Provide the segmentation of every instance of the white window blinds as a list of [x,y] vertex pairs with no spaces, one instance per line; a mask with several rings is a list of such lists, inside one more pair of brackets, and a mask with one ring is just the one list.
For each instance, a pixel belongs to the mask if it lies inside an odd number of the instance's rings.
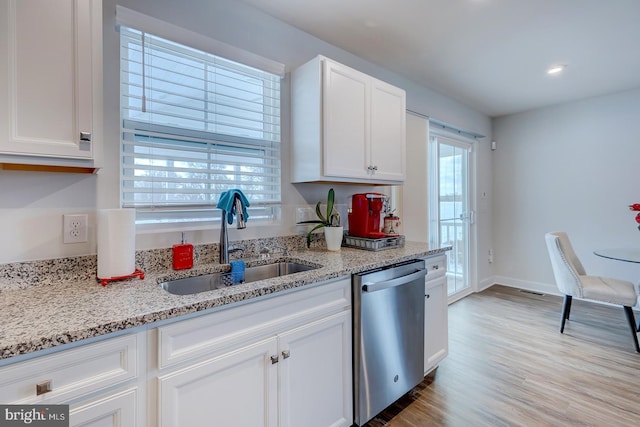
[[121,48],[122,198],[123,206],[138,208],[138,219],[161,222],[195,220],[209,218],[221,192],[234,188],[240,188],[249,198],[254,216],[273,216],[271,207],[280,204],[280,76],[235,62],[127,27],[120,26]]

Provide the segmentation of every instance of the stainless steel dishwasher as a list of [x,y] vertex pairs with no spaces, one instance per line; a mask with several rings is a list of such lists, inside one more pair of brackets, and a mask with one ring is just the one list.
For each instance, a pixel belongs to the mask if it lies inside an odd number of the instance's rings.
[[368,421],[423,380],[424,374],[424,279],[426,272],[424,260],[414,260],[382,268],[352,275],[353,308],[354,406],[354,424],[360,426]]

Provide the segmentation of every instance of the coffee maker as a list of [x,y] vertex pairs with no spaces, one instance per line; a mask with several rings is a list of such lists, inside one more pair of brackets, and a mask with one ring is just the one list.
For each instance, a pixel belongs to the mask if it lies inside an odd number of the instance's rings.
[[349,229],[349,236],[377,239],[386,237],[385,233],[381,231],[381,215],[388,197],[380,193],[362,193],[352,195],[352,207],[351,211],[348,215]]

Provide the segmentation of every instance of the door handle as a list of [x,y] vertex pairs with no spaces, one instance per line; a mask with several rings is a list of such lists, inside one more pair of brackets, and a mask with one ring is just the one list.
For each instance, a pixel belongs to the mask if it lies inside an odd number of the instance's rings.
[[362,292],[373,292],[389,288],[406,284],[415,280],[422,277],[423,278],[427,273],[425,269],[420,269],[416,271],[407,275],[397,278],[385,281],[374,283],[367,283],[362,286]]

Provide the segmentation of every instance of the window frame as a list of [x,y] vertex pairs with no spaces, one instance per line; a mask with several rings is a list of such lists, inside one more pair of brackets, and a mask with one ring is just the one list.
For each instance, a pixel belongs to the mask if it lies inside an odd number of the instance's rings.
[[[220,211],[215,208],[215,200],[210,203],[193,206],[186,204],[182,206],[160,206],[136,207],[137,214],[136,223],[144,230],[152,231],[158,229],[171,230],[200,229],[210,227],[212,222],[220,222]],[[241,141],[250,147],[256,139],[225,135],[201,130],[183,129],[172,134],[166,132],[166,126],[138,121],[122,117],[122,108],[120,104],[122,132],[121,131],[120,157],[121,171],[119,176],[120,182],[120,198],[122,206],[130,206],[130,203],[125,203],[124,168],[124,148],[125,142],[124,129],[129,127],[124,124],[136,123],[135,129],[144,129],[149,132],[167,135],[173,135],[174,139],[186,138],[194,135],[198,138],[213,140],[212,145],[223,146],[225,142],[236,142]],[[278,223],[280,218],[282,198],[282,151],[279,147],[277,162],[278,175],[273,181],[273,185],[277,187],[278,195],[277,200],[253,206],[248,210],[252,220],[257,220],[262,224]],[[281,109],[277,119],[278,133],[277,141],[271,141],[281,145],[281,133],[279,129],[282,123]],[[230,56],[249,58],[255,55],[237,49],[236,54]],[[157,36],[185,46],[189,49],[193,47],[162,34]],[[282,98],[282,92],[278,87],[278,108],[281,108]],[[280,79],[284,74],[284,65],[274,63],[277,69],[281,70]],[[138,28],[134,25],[126,25],[144,33],[144,29]],[[209,39],[214,46],[219,45],[217,41]],[[212,55],[221,56],[213,52],[204,52]],[[255,143],[256,148],[260,149],[260,143]],[[145,16],[145,20],[157,21]],[[185,37],[175,37],[181,41]],[[180,29],[179,33],[183,34],[185,30]],[[225,45],[228,52],[229,46]]]

